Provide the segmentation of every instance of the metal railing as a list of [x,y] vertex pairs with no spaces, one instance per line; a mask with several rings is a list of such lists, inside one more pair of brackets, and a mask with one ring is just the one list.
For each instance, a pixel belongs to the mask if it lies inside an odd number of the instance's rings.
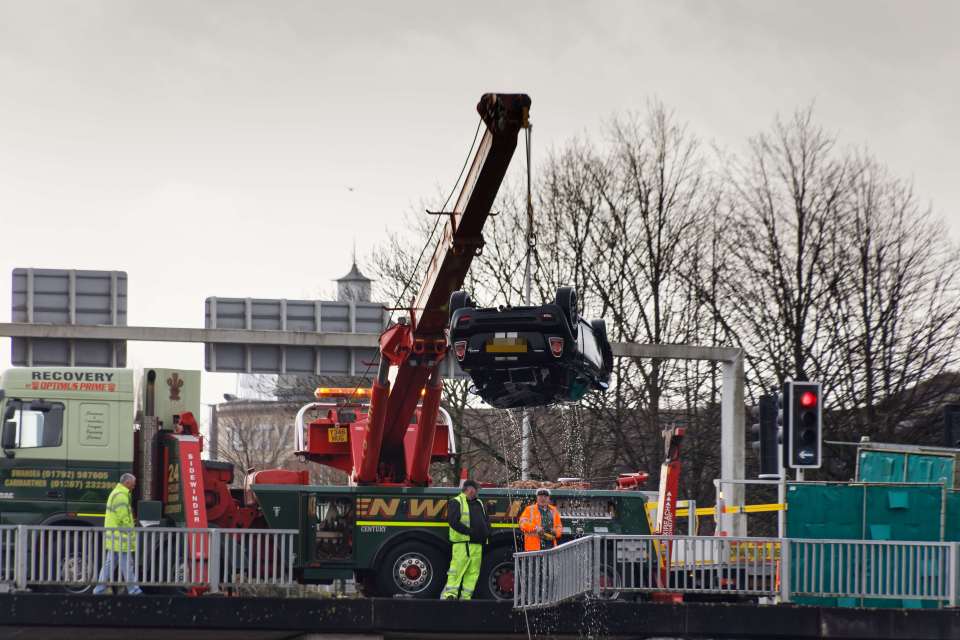
[[785,597],[802,596],[874,599],[928,600],[945,602],[952,606],[957,606],[957,585],[958,543],[944,542],[913,542],[857,540],[816,540],[797,539],[789,541],[789,553],[785,554],[782,574],[790,578],[783,580],[783,589],[789,589]]
[[632,592],[728,593],[760,596],[776,594],[777,561],[780,549],[780,541],[774,538],[742,538],[699,536],[625,536],[607,535],[596,541],[598,583],[595,590],[598,595]]
[[257,585],[290,586],[294,585],[295,530],[193,529],[152,527],[129,529],[107,529],[102,527],[17,525],[0,527],[0,581],[19,589],[35,586],[60,586],[71,590],[82,591],[97,585],[116,587],[133,585],[179,589],[202,588],[214,594],[224,587]]
[[548,607],[589,592],[593,589],[594,581],[593,573],[595,548],[593,536],[587,536],[541,551],[514,553],[515,564],[514,603],[516,608],[539,608]]
[[609,598],[628,593],[720,594],[734,597],[761,598],[787,603],[795,597],[873,599],[913,601],[926,600],[949,606],[960,605],[960,543],[853,540],[825,540],[683,536],[636,536],[603,534],[584,537],[546,550],[515,554],[515,608],[524,609],[548,607],[579,596]]

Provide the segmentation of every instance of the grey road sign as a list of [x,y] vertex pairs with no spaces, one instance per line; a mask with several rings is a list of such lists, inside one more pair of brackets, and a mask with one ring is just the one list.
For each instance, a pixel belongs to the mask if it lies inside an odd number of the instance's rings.
[[[209,297],[206,301],[205,326],[209,329],[234,329],[258,331],[279,331],[313,333],[378,334],[387,326],[388,314],[382,304],[373,302],[234,298]],[[361,375],[375,367],[378,351],[374,340],[370,347],[350,346],[271,345],[244,343],[206,345],[206,367],[207,371],[252,373],[339,375]]]
[[[12,275],[12,320],[16,323],[85,326],[125,326],[127,322],[127,273],[119,271],[101,271],[16,268]],[[19,337],[12,340],[12,363],[18,366],[126,366],[126,343],[121,340],[104,340],[46,337]]]

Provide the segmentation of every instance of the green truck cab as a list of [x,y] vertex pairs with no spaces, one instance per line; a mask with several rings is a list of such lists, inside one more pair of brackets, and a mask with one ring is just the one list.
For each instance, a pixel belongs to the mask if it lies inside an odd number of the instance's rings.
[[[143,447],[136,422],[137,404],[133,371],[128,369],[78,367],[29,367],[11,369],[0,374],[0,437],[3,453],[0,457],[0,524],[102,525],[105,500],[124,472],[138,474],[137,498],[150,498],[156,484],[151,465],[143,463],[151,448]],[[198,411],[200,404],[200,372],[159,369],[147,369],[141,385],[140,410],[145,406],[171,429],[173,415],[183,411]]]
[[102,525],[105,500],[123,472],[132,471],[134,456],[134,400],[133,375],[131,370],[88,368],[24,368],[8,370],[0,376],[0,408],[3,455],[0,459],[0,524],[59,524],[85,522]]

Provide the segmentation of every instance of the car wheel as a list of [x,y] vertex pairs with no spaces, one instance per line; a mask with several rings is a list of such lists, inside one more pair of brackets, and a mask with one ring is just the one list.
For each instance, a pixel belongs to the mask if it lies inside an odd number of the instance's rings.
[[449,302],[449,314],[451,318],[457,310],[471,306],[472,302],[468,293],[462,290],[460,291],[456,291],[451,294]]
[[613,355],[607,333],[605,321],[602,319],[591,320],[591,325],[602,355],[603,361],[603,366],[606,373],[611,373],[613,368]]
[[420,543],[412,542],[399,545],[387,553],[382,562],[376,578],[377,592],[387,597],[400,596],[424,599],[433,599],[438,597],[444,585],[445,578],[443,563],[439,553],[433,547]]
[[515,577],[513,553],[512,547],[506,546],[495,547],[490,553],[484,555],[480,577],[476,590],[476,597],[482,599],[489,599],[501,601],[512,601],[514,596],[514,585]]
[[578,311],[578,301],[577,294],[574,288],[570,287],[561,287],[557,289],[555,297],[555,304],[560,307],[567,319],[575,338],[577,335]]

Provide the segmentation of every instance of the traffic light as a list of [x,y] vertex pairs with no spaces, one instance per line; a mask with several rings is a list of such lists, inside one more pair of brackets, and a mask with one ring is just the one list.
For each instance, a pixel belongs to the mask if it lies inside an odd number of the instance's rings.
[[786,458],[786,466],[793,468],[817,468],[821,467],[822,447],[822,392],[820,383],[803,381],[786,381],[783,386],[784,434]]
[[945,438],[945,446],[952,448],[960,448],[960,404],[948,404],[944,406]]
[[751,445],[758,451],[759,459],[759,472],[758,477],[762,479],[776,479],[780,477],[780,459],[778,453],[778,447],[780,439],[780,430],[777,423],[778,413],[778,399],[776,395],[764,395],[759,398],[756,414],[757,422],[752,425],[751,429],[756,439]]

